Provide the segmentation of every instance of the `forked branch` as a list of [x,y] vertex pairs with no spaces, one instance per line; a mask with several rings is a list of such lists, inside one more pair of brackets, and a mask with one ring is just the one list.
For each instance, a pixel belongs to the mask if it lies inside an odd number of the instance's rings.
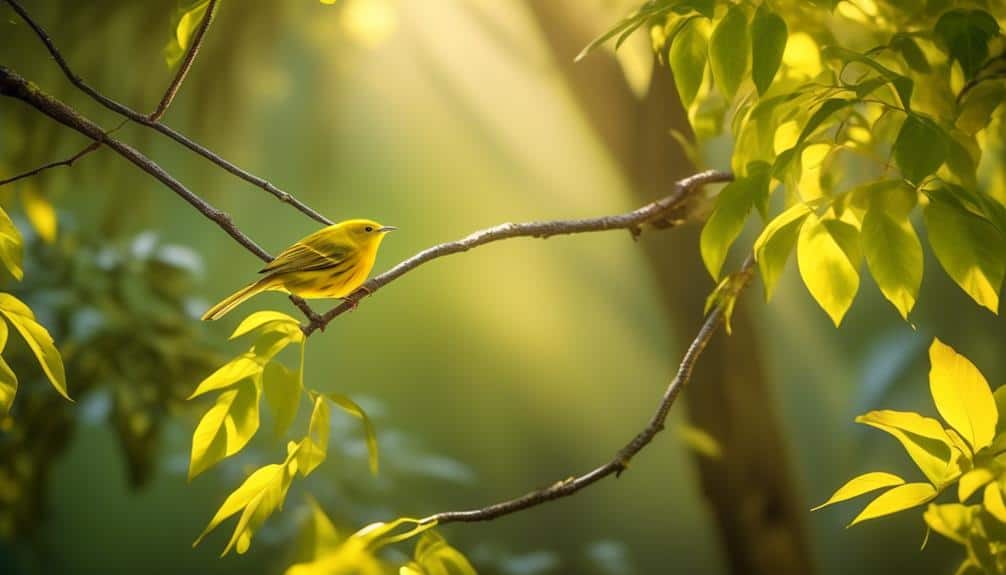
[[[209,160],[230,173],[268,192],[316,221],[327,225],[333,222],[289,194],[264,179],[244,170],[182,134],[154,119],[132,109],[102,94],[88,84],[73,71],[44,28],[36,22],[17,0],[4,0],[32,29],[43,43],[57,64],[72,84],[103,106],[137,123],[148,127],[164,135]],[[187,56],[195,57],[192,48],[198,49],[198,43],[194,42]],[[177,75],[176,80],[180,86],[181,81]]]

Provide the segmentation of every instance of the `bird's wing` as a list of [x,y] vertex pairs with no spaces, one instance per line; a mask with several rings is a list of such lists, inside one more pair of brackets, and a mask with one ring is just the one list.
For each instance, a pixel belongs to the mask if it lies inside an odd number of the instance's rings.
[[345,244],[327,244],[319,248],[302,241],[295,244],[285,250],[263,268],[259,273],[270,273],[279,274],[297,271],[310,271],[333,268],[347,262],[348,257],[352,254],[352,246]]

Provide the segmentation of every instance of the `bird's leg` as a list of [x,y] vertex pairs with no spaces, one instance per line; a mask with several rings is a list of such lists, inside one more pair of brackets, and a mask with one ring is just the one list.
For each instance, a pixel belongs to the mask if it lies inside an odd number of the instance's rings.
[[[343,300],[349,303],[351,307],[349,311],[355,311],[359,304],[359,301],[364,297],[372,295],[373,291],[364,284],[357,288],[358,289],[344,299]],[[366,296],[356,297],[352,296],[359,291],[365,292]]]

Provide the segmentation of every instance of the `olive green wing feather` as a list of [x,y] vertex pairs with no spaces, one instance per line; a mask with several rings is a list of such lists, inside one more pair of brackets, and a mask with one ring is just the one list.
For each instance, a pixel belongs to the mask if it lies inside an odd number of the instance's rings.
[[285,250],[263,268],[259,273],[267,273],[280,274],[299,271],[313,271],[332,268],[345,264],[352,258],[354,251],[350,244],[310,242],[303,241],[295,244]]

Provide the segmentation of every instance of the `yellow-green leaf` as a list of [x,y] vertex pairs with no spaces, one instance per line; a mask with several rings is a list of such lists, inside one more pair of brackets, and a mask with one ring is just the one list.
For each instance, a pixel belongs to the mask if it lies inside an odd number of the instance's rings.
[[286,314],[280,312],[268,310],[253,313],[247,317],[239,324],[230,337],[230,339],[235,339],[256,330],[269,331],[278,331],[293,336],[294,330],[299,331],[299,322],[294,318]]
[[928,502],[937,495],[936,489],[929,483],[909,483],[892,488],[885,492],[872,501],[850,524],[851,526],[861,522],[902,511]]
[[722,448],[719,442],[711,435],[707,432],[695,426],[683,424],[678,429],[678,435],[684,444],[695,452],[711,459],[720,459],[722,456]]
[[240,555],[247,551],[254,534],[271,514],[282,507],[285,497],[296,471],[296,456],[298,448],[292,443],[288,449],[288,455],[283,464],[269,464],[255,471],[228,497],[204,530],[194,542],[193,547],[199,544],[206,535],[227,519],[241,511],[241,514],[231,538],[221,556],[225,555],[234,547]]
[[322,556],[327,552],[337,547],[341,539],[335,526],[314,497],[306,495],[309,513],[298,539],[298,548],[302,550],[300,555],[308,560],[314,560]]
[[199,544],[207,535],[224,521],[244,509],[252,499],[270,485],[279,481],[282,475],[284,464],[269,464],[255,471],[233,492],[226,499],[204,530],[194,542],[193,547]]
[[[465,557],[456,549],[452,547],[438,534],[431,530],[424,532],[416,545],[414,556],[414,561],[402,569],[402,573],[415,573],[421,575],[477,575],[475,569]],[[406,571],[407,567],[412,571]]]
[[838,326],[851,305],[859,286],[859,274],[846,253],[826,225],[814,213],[808,213],[799,234],[797,248],[798,264],[801,275],[812,296]]
[[1006,523],[1006,510],[1000,485],[996,482],[990,482],[985,488],[983,498],[983,506],[990,514],[1001,522]]
[[221,393],[213,407],[202,417],[194,432],[189,471],[190,480],[219,461],[240,451],[254,435],[259,426],[259,409],[260,389],[255,382],[244,380],[234,388]]
[[345,395],[331,393],[327,396],[344,411],[360,420],[364,428],[365,437],[368,450],[368,462],[371,473],[375,475],[378,473],[379,465],[379,456],[377,439],[375,429],[370,419],[361,407]]
[[940,505],[930,504],[923,516],[926,523],[936,532],[952,540],[966,545],[973,515],[972,508],[959,504],[946,504]]
[[930,390],[939,413],[972,447],[975,452],[990,444],[995,436],[995,428],[999,418],[996,404],[988,384],[981,372],[965,357],[961,355],[938,339],[934,339],[929,351],[931,365],[930,376]]
[[729,249],[741,232],[754,201],[753,188],[747,180],[742,178],[727,185],[718,195],[713,212],[703,227],[700,238],[700,252],[706,267],[713,279],[718,279]]
[[925,417],[913,412],[901,412],[889,410],[870,411],[856,418],[856,422],[868,425],[882,430],[894,436],[902,445],[908,454],[931,483],[940,486],[961,473],[957,458],[959,453],[937,420]]
[[266,400],[273,414],[275,435],[282,437],[286,433],[296,416],[301,399],[302,391],[300,372],[290,370],[278,362],[270,362],[264,369],[262,376],[263,388]]
[[174,33],[164,50],[165,59],[169,67],[173,67],[178,64],[188,49],[195,31],[206,15],[210,0],[197,0],[179,13]]
[[901,315],[906,320],[916,301],[921,284],[923,271],[923,254],[921,244],[915,231],[907,216],[896,218],[884,210],[876,206],[871,206],[864,218],[862,228],[862,242],[869,268],[883,295],[894,305]]
[[223,365],[202,381],[188,399],[192,399],[206,393],[230,387],[245,379],[257,377],[263,370],[262,364],[252,352],[246,352]]
[[10,294],[0,293],[0,311],[22,336],[37,359],[43,371],[55,389],[65,398],[72,401],[67,392],[64,368],[62,359],[48,331],[41,325],[35,321],[34,315],[25,304]]
[[868,472],[852,479],[841,487],[825,502],[811,509],[812,512],[833,504],[848,500],[884,487],[890,487],[904,484],[905,480],[894,474],[883,472]]
[[326,459],[330,427],[330,409],[323,395],[318,394],[314,399],[313,410],[310,418],[308,435],[304,438],[298,459],[298,471],[305,477]]
[[782,273],[789,256],[795,245],[802,226],[807,217],[811,212],[809,207],[802,202],[798,202],[775,218],[767,225],[754,244],[755,257],[758,263],[765,289],[766,302],[770,299],[776,284]]
[[996,314],[999,306],[999,292],[1006,269],[1006,250],[1002,236],[994,226],[986,220],[960,207],[938,199],[933,199],[924,211],[929,242],[938,260],[948,275],[977,303]]
[[745,75],[748,68],[750,48],[750,40],[747,17],[743,8],[739,5],[731,5],[726,14],[716,26],[711,36],[709,52],[711,69],[716,84],[728,99],[732,99]]
[[[3,358],[0,356],[0,415],[8,415],[17,391],[18,383],[16,375]],[[0,321],[0,351],[5,348],[8,337],[8,328],[6,323]]]
[[20,233],[7,213],[0,207],[0,260],[16,280],[20,281],[23,277],[22,261],[23,241]]
[[752,52],[752,77],[759,95],[763,95],[769,88],[775,76],[782,61],[788,37],[788,30],[785,21],[777,14],[770,9],[767,3],[763,3],[757,9],[751,24]]
[[993,480],[996,476],[990,469],[983,467],[979,467],[969,471],[961,476],[958,482],[958,500],[963,503],[980,488]]
[[706,25],[704,20],[697,18],[693,18],[683,24],[681,29],[674,37],[669,53],[669,63],[680,99],[686,109],[691,105],[702,83],[707,62],[708,41],[702,27]]
[[38,235],[44,242],[51,243],[55,241],[58,227],[58,222],[55,209],[49,200],[40,194],[35,185],[29,184],[22,188],[20,195],[22,206],[25,214]]

